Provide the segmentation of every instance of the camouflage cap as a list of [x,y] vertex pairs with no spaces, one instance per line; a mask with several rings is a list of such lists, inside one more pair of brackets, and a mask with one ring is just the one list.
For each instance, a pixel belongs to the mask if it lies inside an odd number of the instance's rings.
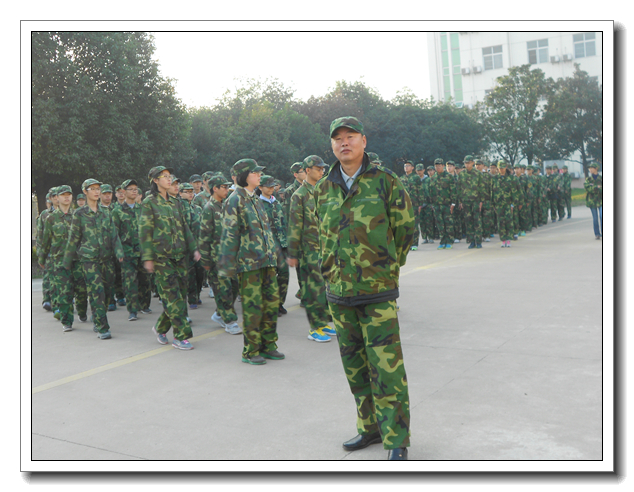
[[85,190],[92,185],[94,185],[96,184],[101,186],[103,184],[102,183],[95,179],[91,178],[89,178],[82,183],[82,190]]
[[192,184],[188,182],[186,182],[179,185],[179,191],[190,190],[194,191],[192,190],[194,189]]
[[455,167],[459,169],[460,169],[464,168],[464,164],[460,162],[459,162],[455,164]]
[[60,195],[66,193],[71,193],[72,195],[72,188],[68,185],[62,185],[58,187],[57,188],[57,194]]
[[546,170],[551,169],[552,171],[552,165],[546,165],[545,168]]
[[499,168],[506,168],[507,166],[507,164],[505,160],[502,159],[498,161],[497,166]]
[[118,184],[115,188],[115,192],[116,192],[123,189],[121,183],[119,186]]
[[348,128],[363,135],[364,133],[364,129],[362,123],[355,117],[349,116],[345,116],[333,120],[330,126],[330,134],[331,139],[336,130],[342,127]]
[[[215,174],[211,171],[207,171],[202,174],[201,179],[203,181],[207,181]],[[190,180],[191,182],[191,177]]]
[[563,168],[561,169],[566,169],[567,171],[568,167],[569,166],[565,165],[561,167]]
[[174,175],[172,173],[172,186],[175,182],[176,183],[180,184],[182,180]]
[[444,162],[442,158],[436,158],[434,161],[435,166],[437,164],[444,165]]
[[473,162],[474,160],[474,156],[472,155],[466,155],[463,160],[463,163],[469,162]]
[[593,162],[588,165],[589,169],[590,167],[598,169],[600,168],[599,164],[595,162]]
[[377,162],[381,162],[379,157],[378,154],[377,154],[373,152],[367,152],[367,154],[371,163]]
[[197,174],[192,174],[194,175],[190,176],[189,181],[190,183],[197,182],[202,182],[203,180],[201,176]]
[[247,158],[248,159],[242,159],[237,161],[232,167],[232,173],[235,173],[236,176],[243,172],[247,171],[252,172],[261,172],[265,170],[265,167],[259,166],[255,160]]
[[76,200],[84,199],[85,201],[86,197],[85,194],[81,193],[76,196]]
[[49,191],[49,196],[57,196],[58,192],[58,187],[52,187]]
[[121,186],[124,190],[127,189],[128,186],[132,185],[132,184],[137,186],[138,188],[138,183],[133,179],[127,179],[129,180],[125,180],[121,185]]
[[229,180],[228,180],[221,174],[213,176],[209,180],[208,185],[211,191],[215,187],[220,187],[224,185],[229,186],[233,184],[233,181]]
[[260,186],[269,187],[274,187],[275,185],[275,180],[273,176],[267,175],[262,175],[260,179]]
[[420,163],[418,164],[417,164],[415,169],[417,170],[415,171],[424,171],[425,169],[425,168],[424,164]]
[[162,172],[166,170],[170,172],[170,174],[173,174],[173,169],[162,166],[156,166],[152,168],[151,168],[148,174],[148,178],[150,182],[155,178]]
[[281,188],[282,184],[281,180],[277,179],[275,179],[274,182],[277,187],[278,184]]
[[428,165],[426,168],[428,171],[431,170],[435,171],[435,166],[431,165]]
[[552,169],[557,169],[558,171],[558,165],[556,164],[552,164]]
[[101,192],[104,193],[108,193],[106,192],[112,193],[113,191],[112,186],[108,184],[102,184],[101,187]]
[[303,170],[303,163],[301,162],[294,162],[290,167],[291,172],[295,173],[299,172]]
[[302,164],[304,169],[310,168],[313,167],[323,167],[321,168],[327,167],[327,164],[325,164],[322,158],[316,155],[311,155],[307,157],[306,157],[303,162]]
[[454,166],[456,165],[454,161],[450,160],[446,162],[446,165],[450,165]]
[[484,163],[481,159],[477,158],[474,161],[476,165],[485,165],[485,161]]

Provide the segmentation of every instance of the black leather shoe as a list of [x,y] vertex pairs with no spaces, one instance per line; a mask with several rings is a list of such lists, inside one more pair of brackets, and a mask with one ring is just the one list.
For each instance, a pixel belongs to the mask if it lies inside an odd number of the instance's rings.
[[348,451],[353,451],[362,449],[372,444],[381,443],[382,439],[379,431],[371,434],[365,435],[358,435],[354,438],[350,440],[343,443],[343,448]]
[[408,452],[407,448],[395,448],[397,449],[393,449],[389,450],[387,460],[408,460]]

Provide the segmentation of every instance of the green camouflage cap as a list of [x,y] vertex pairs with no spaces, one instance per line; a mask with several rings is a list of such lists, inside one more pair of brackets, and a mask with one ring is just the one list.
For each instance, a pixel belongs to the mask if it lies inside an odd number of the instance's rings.
[[373,152],[368,152],[367,154],[371,163],[379,162],[379,163],[381,162],[379,157],[378,154],[377,154]]
[[208,183],[210,190],[213,190],[213,187],[220,187],[224,185],[225,185],[229,186],[233,184],[233,181],[229,180],[228,180],[221,174],[211,177]]
[[255,160],[247,158],[248,159],[242,159],[237,161],[232,167],[232,175],[238,175],[243,172],[247,171],[252,172],[261,172],[265,170],[265,167],[259,166]]
[[281,180],[277,179],[274,180],[275,184],[275,185],[279,185],[281,187],[283,183],[282,184]]
[[456,166],[455,162],[451,160],[450,160],[446,162],[446,165],[451,165]]
[[498,161],[497,166],[499,168],[506,168],[507,166],[507,165],[506,161],[502,159]]
[[550,165],[546,165],[545,168],[546,170],[551,169],[552,171],[552,166]]
[[71,193],[72,195],[72,188],[68,185],[62,185],[57,188],[57,194],[60,195],[64,193]]
[[125,189],[132,184],[136,185],[138,188],[138,183],[133,179],[127,179],[129,180],[125,180],[121,185],[121,188]]
[[115,192],[120,190],[123,189],[122,186],[123,185],[117,185],[115,188]]
[[190,176],[189,181],[190,183],[197,182],[202,182],[203,180],[201,176],[197,174],[192,174],[194,175]]
[[477,158],[474,161],[474,162],[476,165],[480,164],[485,165],[485,161],[484,163],[481,159]]
[[436,158],[434,161],[434,165],[438,164],[443,165],[444,165],[444,162],[442,158]]
[[291,172],[296,173],[303,170],[303,163],[301,162],[294,162],[290,167]]
[[58,194],[58,187],[53,187],[49,190],[49,194],[52,198],[52,196],[57,196]]
[[588,165],[589,169],[590,167],[600,169],[600,167],[598,163],[594,162],[593,162]]
[[101,192],[104,193],[108,192],[112,193],[113,191],[112,186],[108,184],[102,184],[101,188]]
[[474,161],[474,156],[472,155],[466,155],[464,158],[463,163],[467,162],[471,162]]
[[552,167],[552,169],[557,169],[558,171],[558,166],[557,164],[553,164]]
[[[207,171],[202,174],[201,179],[203,181],[208,181],[214,174],[215,173],[211,171]],[[190,180],[191,182],[191,179]]]
[[77,201],[78,200],[83,199],[85,200],[86,198],[85,194],[81,193],[76,196]]
[[162,172],[166,170],[170,172],[170,174],[173,174],[173,169],[162,166],[156,166],[152,168],[151,168],[148,174],[148,178],[151,183],[154,178],[155,178]]
[[172,174],[172,184],[177,183],[179,183],[180,184],[182,180],[181,179],[177,177]]
[[304,169],[310,168],[311,167],[315,167],[315,166],[324,168],[328,166],[325,164],[322,158],[316,155],[311,155],[307,157],[306,157],[303,162],[302,164]]
[[[431,170],[435,171],[435,166],[433,165],[428,165],[426,168],[428,171]],[[440,164],[442,164],[441,162]]]
[[267,175],[262,175],[260,181],[260,186],[269,187],[274,187],[275,185],[275,180],[273,176]]
[[424,171],[425,169],[425,168],[424,164],[420,163],[418,165],[417,163],[415,170],[418,171]]
[[566,165],[562,166],[562,169],[568,169],[568,167],[569,166]]
[[456,168],[461,169],[465,167],[463,163],[459,162],[455,164]]
[[187,182],[179,185],[179,191],[188,190],[192,190],[194,189],[192,184]]
[[357,118],[350,116],[342,117],[333,120],[330,126],[330,137],[332,138],[333,133],[338,129],[342,127],[350,128],[350,129],[363,135],[364,133],[363,125],[361,123]]
[[101,186],[103,184],[102,183],[95,179],[91,178],[89,178],[82,183],[82,190],[85,190],[92,185],[96,184]]

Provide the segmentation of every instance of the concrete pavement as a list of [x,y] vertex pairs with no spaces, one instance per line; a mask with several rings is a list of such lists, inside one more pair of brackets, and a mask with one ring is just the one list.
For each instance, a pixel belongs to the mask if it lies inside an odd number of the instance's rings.
[[[572,219],[543,226],[502,250],[497,235],[481,249],[468,250],[463,240],[450,251],[436,250],[437,243],[411,252],[401,274],[399,319],[410,395],[411,433],[409,460],[602,460],[602,242],[594,239],[590,211],[584,207],[574,207]],[[320,344],[307,340],[308,322],[293,293],[297,290],[296,276],[292,273],[287,304],[288,314],[278,319],[279,347],[287,359],[256,367],[240,362],[242,336],[231,336],[210,320],[215,304],[204,288],[201,308],[192,311],[195,350],[187,352],[159,345],[151,330],[161,308],[153,298],[151,314],[129,323],[125,307],[108,314],[114,338],[102,342],[92,331],[92,324],[75,321],[75,331],[63,333],[60,323],[42,308],[41,286],[34,280],[32,296],[32,393],[32,460],[121,460],[108,465],[98,462],[87,469],[145,469],[143,464],[123,465],[126,460],[385,460],[387,453],[379,444],[350,454],[340,444],[356,434],[356,410],[340,361],[336,341]],[[32,462],[32,470],[59,469],[65,464]],[[425,469],[442,469],[442,462],[437,461]],[[470,466],[463,462],[453,471]],[[204,463],[200,470],[215,466]]]

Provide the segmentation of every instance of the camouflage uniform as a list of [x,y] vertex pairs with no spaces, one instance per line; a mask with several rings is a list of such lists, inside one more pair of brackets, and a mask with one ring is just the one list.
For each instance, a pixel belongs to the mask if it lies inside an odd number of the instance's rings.
[[571,218],[571,176],[566,165],[563,168],[564,172],[561,174],[562,182],[562,190],[563,200],[565,207],[567,211],[567,218]]
[[[410,421],[407,379],[404,367],[396,308],[400,267],[404,265],[413,240],[415,220],[410,198],[402,183],[393,172],[381,166],[371,166],[368,155],[364,153],[362,165],[349,189],[344,178],[341,164],[337,161],[315,187],[314,195],[320,231],[321,270],[327,285],[327,298],[336,329],[342,362],[357,408],[357,428],[360,435],[367,435],[379,431],[385,449],[406,448],[410,443]],[[335,120],[330,126],[330,135],[343,126],[363,134],[363,128],[356,118],[348,117]]]
[[400,177],[403,184],[410,197],[415,216],[415,228],[414,239],[412,247],[418,247],[419,245],[420,217],[418,211],[419,207],[423,204],[420,198],[421,186],[421,182],[420,178],[413,170],[410,174],[406,174]]
[[[229,196],[225,204],[218,271],[219,275],[231,278],[237,273],[239,278],[240,294],[242,298],[244,347],[242,354],[243,363],[260,356],[260,352],[269,353],[277,350],[277,319],[279,308],[279,294],[276,272],[278,265],[278,256],[268,217],[257,195],[238,185],[235,191]],[[232,170],[238,175],[247,169],[256,172],[264,170],[253,159],[242,159],[235,163]]]
[[[314,186],[305,181],[302,185],[293,195],[291,199],[288,229],[288,258],[299,260],[299,271],[302,282],[301,286],[302,298],[311,331],[318,331],[325,327],[329,321],[326,298],[326,291],[319,265],[319,248],[320,244],[319,227],[315,214]],[[325,167],[322,159],[316,156],[308,156],[304,162],[305,168],[315,165]]]
[[[207,272],[210,285],[214,293],[214,299],[216,303],[216,311],[226,324],[235,323],[238,319],[234,306],[239,290],[237,279],[219,276],[218,271],[219,248],[222,234],[223,204],[212,197],[205,206],[202,213],[199,241],[199,248],[201,255],[201,266],[210,268]],[[232,183],[219,176],[211,179],[212,187]]]
[[[459,174],[458,185],[458,197],[461,204],[466,226],[466,240],[470,243],[470,247],[481,245],[482,239],[481,204],[485,195],[485,186],[484,179],[481,173],[473,167],[470,171],[466,169]],[[473,156],[467,155],[464,162],[474,162]]]
[[[149,308],[151,301],[151,293],[149,276],[142,264],[138,224],[141,211],[141,206],[135,202],[131,208],[126,202],[113,213],[113,220],[123,247],[124,257],[121,267],[123,282],[123,288],[126,300],[126,306],[129,313],[136,313]],[[128,180],[124,183],[126,187],[137,182],[133,180]]]
[[[101,334],[109,333],[110,329],[107,317],[108,286],[112,286],[114,281],[114,272],[112,257],[123,258],[124,252],[110,213],[105,207],[98,205],[95,213],[87,204],[74,212],[68,242],[64,253],[63,262],[64,268],[70,270],[76,255],[81,263],[84,274],[87,291],[93,315],[95,330]],[[95,180],[86,180],[82,186],[84,190],[94,184],[101,184]]]
[[[107,300],[110,311],[116,310],[117,300],[119,305],[125,305],[125,301],[123,289],[123,284],[121,272],[121,263],[113,255],[112,260],[112,268],[114,272],[113,282],[107,286]],[[100,206],[104,207],[111,215],[119,207],[118,203],[114,197],[112,186],[108,184],[103,184],[101,187],[101,193],[113,193],[113,198],[109,205],[105,205],[100,201]]]
[[506,168],[506,164],[501,161],[497,164],[500,169],[500,175],[495,176],[493,180],[492,195],[492,199],[498,219],[498,232],[501,241],[510,241],[513,237],[513,209],[520,200],[519,193],[519,188],[516,181],[513,176],[506,174],[502,174]]
[[453,243],[454,225],[454,217],[451,211],[451,205],[455,205],[457,197],[457,188],[454,176],[443,170],[441,173],[437,172],[431,179],[429,186],[430,197],[433,205],[436,222],[438,226],[440,238],[440,244],[443,248]]
[[482,220],[482,237],[489,238],[494,234],[495,213],[492,204],[492,175],[485,171],[481,172],[483,182],[484,192],[482,199],[481,222]]
[[[423,240],[433,244],[436,235],[434,230],[435,228],[435,222],[431,199],[429,189],[431,178],[427,174],[421,181],[421,199],[420,224],[420,229]],[[428,166],[427,170],[432,169],[433,171],[433,166]]]
[[560,180],[558,176],[558,171],[556,166],[552,166],[552,172],[547,178],[549,192],[548,196],[550,208],[552,222],[557,221],[558,215],[558,207],[560,188]]
[[[194,261],[191,255],[188,259],[187,290],[187,295],[188,303],[193,307],[197,307],[201,292],[203,280],[203,269],[199,262]],[[200,233],[202,208],[197,205],[190,203],[187,199],[179,198],[184,211],[186,221],[197,243]],[[179,186],[180,191],[187,189],[193,189],[192,185],[188,183],[184,183]]]
[[[532,184],[525,173],[521,173],[518,178],[523,198],[523,205],[520,211],[519,217],[520,219],[520,231],[529,232],[532,228]],[[526,166],[522,165],[521,164],[520,169],[524,170]]]
[[[52,206],[44,210],[40,213],[36,221],[36,255],[39,255],[46,216],[56,209]],[[41,264],[44,265],[42,281],[43,299],[43,304],[47,303],[51,304],[51,295],[48,268],[45,262]],[[47,200],[49,200],[52,192],[56,192],[56,188],[51,188],[47,194]],[[51,309],[55,306],[51,305]]]
[[548,174],[544,174],[539,176],[540,180],[540,186],[541,196],[540,194],[541,202],[541,208],[540,206],[541,214],[541,224],[545,226],[548,222],[549,198],[550,193],[549,188],[550,183]]
[[[154,262],[154,281],[164,308],[155,325],[156,333],[164,335],[173,327],[175,341],[187,340],[193,336],[190,324],[187,318],[187,304],[186,300],[188,259],[196,250],[196,241],[188,225],[180,201],[168,194],[166,199],[159,192],[151,194],[142,201],[139,222],[139,236],[142,262],[150,261]],[[149,175],[150,181],[166,168],[159,166],[151,169]]]
[[[593,225],[595,236],[599,240],[602,236],[603,229],[602,220],[602,196],[603,192],[602,183],[602,176],[598,174],[595,175],[591,174],[585,179],[584,188],[586,191],[586,206],[591,209],[591,211],[593,218]],[[599,169],[599,165],[596,163],[592,163],[588,166]]]

